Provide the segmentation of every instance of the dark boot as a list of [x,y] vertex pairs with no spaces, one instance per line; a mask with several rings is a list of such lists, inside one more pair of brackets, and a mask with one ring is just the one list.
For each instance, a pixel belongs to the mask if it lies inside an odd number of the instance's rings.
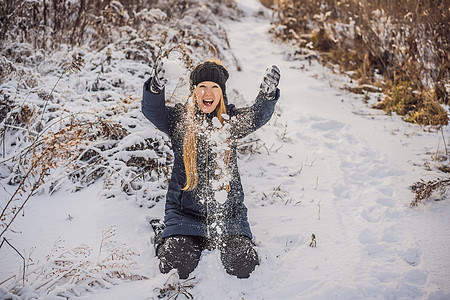
[[154,232],[155,236],[152,241],[156,249],[158,248],[160,244],[162,244],[163,241],[162,234],[165,227],[165,225],[163,221],[159,219],[153,219],[149,222]]

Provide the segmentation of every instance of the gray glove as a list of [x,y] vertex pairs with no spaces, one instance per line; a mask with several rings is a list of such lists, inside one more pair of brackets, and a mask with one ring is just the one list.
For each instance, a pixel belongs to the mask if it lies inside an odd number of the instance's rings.
[[262,82],[260,86],[261,91],[267,99],[273,99],[276,95],[276,90],[280,80],[280,71],[278,67],[274,65],[273,66],[267,69]]
[[150,90],[154,93],[159,93],[161,92],[168,81],[165,77],[165,71],[162,59],[159,57],[156,62],[155,65],[153,76],[150,85]]

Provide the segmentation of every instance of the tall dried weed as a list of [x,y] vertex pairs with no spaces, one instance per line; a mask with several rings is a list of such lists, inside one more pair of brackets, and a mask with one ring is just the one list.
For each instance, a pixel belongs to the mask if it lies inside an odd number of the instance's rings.
[[21,294],[22,290],[32,290],[37,298],[41,296],[70,298],[80,296],[86,292],[93,292],[97,288],[109,288],[121,281],[132,281],[146,279],[146,277],[139,274],[133,269],[136,264],[135,258],[139,255],[125,246],[117,244],[115,240],[115,227],[110,227],[103,230],[98,253],[91,246],[84,244],[68,249],[65,248],[61,245],[63,241],[59,240],[55,243],[54,248],[43,263],[28,261],[28,270],[25,276],[25,283],[21,280],[17,280],[9,284],[8,290],[13,294]]
[[431,180],[426,182],[421,180],[413,184],[411,188],[413,193],[415,194],[414,199],[410,203],[410,207],[417,207],[420,203],[430,199],[434,194],[437,195],[442,199],[447,193],[450,186],[450,178],[444,179],[437,178],[436,180]]
[[447,111],[439,104],[448,104],[450,80],[450,35],[450,12],[445,1],[421,1],[407,0],[399,2],[386,0],[372,1],[365,0],[361,1],[351,0],[344,1],[316,0],[295,1],[291,0],[262,1],[273,8],[277,19],[272,32],[284,40],[294,40],[302,47],[310,46],[322,53],[321,58],[324,63],[337,64],[361,84],[372,84],[381,87],[386,96],[384,100],[374,107],[406,116],[406,121],[427,125],[442,126],[448,123]]

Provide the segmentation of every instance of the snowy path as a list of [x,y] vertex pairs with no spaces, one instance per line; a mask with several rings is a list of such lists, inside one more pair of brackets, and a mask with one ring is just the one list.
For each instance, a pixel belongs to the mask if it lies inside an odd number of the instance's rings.
[[[408,188],[415,181],[436,175],[423,169],[424,152],[435,151],[441,138],[440,134],[423,132],[420,128],[366,107],[361,98],[337,89],[346,79],[334,74],[315,61],[285,59],[290,47],[272,42],[269,32],[270,19],[253,16],[262,8],[257,0],[239,0],[238,5],[248,15],[240,21],[228,21],[223,24],[227,32],[232,51],[242,68],[241,73],[231,69],[227,90],[235,89],[250,103],[256,96],[262,72],[273,63],[281,68],[281,97],[272,120],[256,133],[263,144],[261,153],[239,160],[250,221],[261,262],[249,279],[241,280],[225,274],[217,252],[205,252],[199,265],[193,274],[197,283],[191,291],[195,299],[243,299],[248,300],[271,299],[450,299],[450,201],[435,202],[416,210],[408,208],[412,195]],[[157,299],[154,288],[161,287],[168,277],[159,273],[150,239],[151,233],[145,218],[162,215],[163,202],[150,210],[136,207],[136,202],[98,198],[99,183],[80,193],[50,197],[38,196],[27,207],[26,218],[17,219],[17,228],[27,228],[14,244],[28,252],[35,246],[34,257],[43,260],[52,248],[51,243],[61,236],[70,246],[85,242],[91,245],[101,239],[101,228],[116,226],[117,240],[141,254],[136,263],[150,279],[122,284],[87,295],[80,299]],[[309,247],[312,232],[316,235],[317,247]],[[9,267],[21,265],[19,260],[2,262]],[[44,211],[42,207],[52,208],[52,212]],[[68,213],[74,220],[67,221]]]
[[[415,141],[413,136],[405,143],[410,126],[403,123],[390,124],[390,120],[379,112],[366,108],[360,99],[352,100],[352,96],[329,86],[328,80],[334,80],[332,75],[316,80],[311,77],[315,72],[319,78],[324,71],[315,61],[311,67],[306,61],[286,61],[283,49],[271,42],[267,32],[270,26],[267,20],[247,18],[245,22],[228,24],[227,30],[233,50],[244,71],[232,75],[230,85],[242,83],[240,90],[250,100],[255,91],[245,87],[257,85],[261,71],[270,64],[277,64],[282,71],[281,96],[278,107],[279,116],[270,122],[271,126],[263,128],[258,134],[272,149],[270,155],[263,158],[269,162],[261,166],[262,158],[242,163],[241,170],[249,204],[249,212],[255,235],[265,259],[253,278],[267,283],[268,287],[259,293],[261,299],[340,298],[432,298],[435,291],[438,298],[440,288],[448,294],[450,286],[450,271],[431,260],[437,256],[441,262],[449,260],[450,254],[443,246],[428,250],[425,239],[432,231],[434,238],[444,238],[443,244],[450,246],[448,219],[435,228],[429,227],[427,219],[407,207],[412,196],[407,187],[419,179],[412,173],[422,169],[413,167],[411,161],[417,160],[416,154],[423,150],[424,137],[415,147],[404,147]],[[260,4],[255,1],[241,1],[244,9],[249,13]],[[308,248],[311,233],[316,235],[318,248]],[[398,126],[397,131],[405,131],[405,136],[395,135],[389,126]],[[430,135],[428,141],[434,145],[439,137]],[[368,118],[361,117],[361,112],[376,116]],[[247,84],[252,77],[256,77],[254,84]],[[257,175],[253,170],[262,170]],[[442,208],[448,210],[448,203]],[[268,205],[272,201],[278,203]]]

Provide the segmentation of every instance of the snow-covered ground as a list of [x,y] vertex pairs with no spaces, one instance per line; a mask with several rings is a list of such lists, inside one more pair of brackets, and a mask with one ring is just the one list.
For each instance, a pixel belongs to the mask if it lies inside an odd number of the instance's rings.
[[[289,59],[295,49],[273,42],[269,33],[270,13],[256,0],[237,1],[246,16],[239,21],[226,21],[223,25],[227,32],[232,50],[243,70],[239,72],[231,68],[227,90],[236,89],[249,104],[256,96],[263,71],[270,65],[277,65],[281,70],[281,95],[274,117],[256,133],[260,139],[261,153],[242,158],[240,166],[250,221],[261,262],[249,279],[240,279],[227,275],[221,264],[218,251],[204,252],[200,264],[192,274],[194,287],[188,291],[197,299],[450,299],[450,204],[448,200],[421,204],[415,210],[408,207],[413,195],[408,187],[416,181],[434,179],[438,171],[428,171],[423,163],[433,163],[430,154],[443,149],[441,132],[429,131],[419,126],[406,123],[396,116],[386,116],[383,112],[371,109],[357,96],[338,88],[351,82],[344,76],[335,74],[315,61]],[[14,223],[15,234],[12,239],[15,247],[33,259],[34,266],[42,265],[54,248],[70,249],[84,243],[98,252],[103,229],[114,226],[116,234],[113,239],[140,255],[135,258],[134,271],[147,279],[126,282],[80,295],[80,299],[157,299],[158,291],[171,276],[159,273],[151,238],[153,234],[148,223],[150,218],[163,216],[163,202],[150,209],[141,208],[134,202],[117,198],[105,199],[99,196],[103,184],[97,183],[77,193],[58,192],[53,195],[35,195],[26,206],[24,217],[20,216]],[[0,248],[0,282],[19,271],[22,261],[9,246]],[[310,247],[312,233],[315,237],[317,247]],[[443,136],[448,137],[449,133],[446,127]],[[256,12],[265,11],[264,17]],[[137,97],[142,90],[136,90]]]

